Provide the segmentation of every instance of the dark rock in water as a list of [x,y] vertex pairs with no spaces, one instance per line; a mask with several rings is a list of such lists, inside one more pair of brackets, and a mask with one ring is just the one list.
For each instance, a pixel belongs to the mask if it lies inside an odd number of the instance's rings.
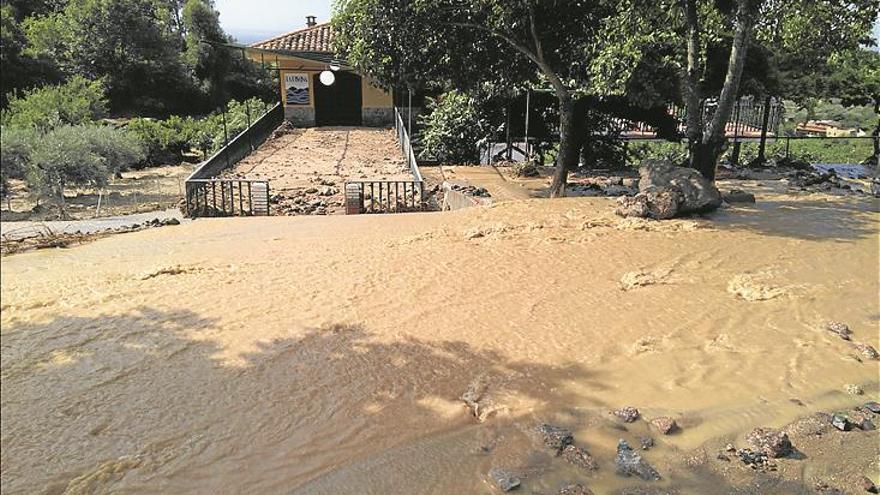
[[647,481],[654,481],[662,479],[657,471],[641,457],[641,455],[630,447],[627,442],[621,439],[618,445],[617,454],[615,458],[616,471],[619,475],[627,477],[635,476]]
[[580,484],[570,484],[562,487],[558,493],[558,495],[594,495],[592,491],[586,487]]
[[707,212],[717,209],[722,203],[721,194],[714,184],[706,179],[696,169],[674,166],[670,160],[646,159],[642,163],[639,171],[640,175],[639,186],[640,192],[645,192],[667,188],[672,188],[680,194],[679,214],[685,214]]
[[557,456],[566,447],[572,444],[573,440],[573,434],[568,430],[564,428],[551,425],[546,423],[538,426],[537,431],[545,445],[550,448],[557,451]]
[[789,455],[793,449],[792,445],[786,433],[778,430],[767,428],[756,428],[746,437],[746,441],[755,449],[773,458],[783,457]]
[[641,447],[641,449],[646,451],[651,449],[651,448],[655,446],[655,442],[653,438],[649,437],[638,437]]
[[846,324],[839,322],[829,322],[826,327],[827,330],[838,335],[841,338],[845,340],[850,340],[852,332]]
[[738,189],[735,189],[723,194],[723,200],[728,203],[755,203],[756,201],[755,195]]
[[859,490],[869,493],[876,493],[880,492],[877,487],[873,482],[873,481],[865,476],[858,476],[853,482],[854,486]]
[[752,449],[741,449],[737,451],[737,455],[742,462],[753,469],[768,469],[773,470],[775,467],[770,458],[765,452],[750,450]]
[[876,427],[872,421],[871,416],[870,418],[869,413],[858,410],[855,410],[848,413],[847,414],[849,421],[856,427],[864,431],[868,431],[876,429]]
[[640,413],[638,409],[632,406],[628,406],[620,409],[614,410],[612,414],[626,423],[631,423],[635,421],[640,418]]
[[180,221],[176,218],[172,217],[171,218],[167,218],[162,221],[162,225],[166,226],[179,225]]
[[856,343],[855,347],[862,356],[868,359],[875,360],[880,359],[880,353],[872,346],[868,344],[860,343]]
[[670,417],[658,417],[651,420],[651,424],[659,430],[662,434],[667,435],[674,432],[678,429],[678,425],[674,419]]
[[862,406],[871,412],[876,414],[880,414],[880,403],[874,401],[870,401]]
[[521,483],[518,477],[517,477],[509,471],[495,467],[489,470],[488,476],[497,487],[504,492],[507,492],[515,489],[520,486]]
[[849,421],[849,417],[843,413],[834,413],[831,418],[831,425],[841,431],[848,431],[852,429],[853,424]]
[[589,453],[587,450],[573,445],[567,445],[562,451],[562,458],[568,462],[584,470],[591,471],[598,469],[598,465],[594,458]]

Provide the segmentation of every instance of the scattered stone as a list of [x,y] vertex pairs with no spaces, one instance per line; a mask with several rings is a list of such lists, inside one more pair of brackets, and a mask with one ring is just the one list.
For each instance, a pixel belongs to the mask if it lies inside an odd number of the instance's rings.
[[841,338],[845,340],[851,340],[851,336],[852,332],[846,324],[839,322],[830,322],[826,325],[826,329],[831,332],[837,334]]
[[854,384],[846,384],[845,386],[844,384],[844,389],[848,394],[853,395],[863,395],[864,393],[863,389],[858,385]]
[[771,461],[769,456],[764,452],[747,449],[741,449],[737,451],[737,455],[741,461],[753,469],[770,470],[775,470],[776,468],[775,464]]
[[848,416],[844,413],[836,413],[831,416],[831,425],[841,431],[848,431],[852,429],[853,424],[849,420]]
[[336,195],[338,191],[334,187],[328,186],[322,186],[319,191],[318,194],[322,196],[331,196]]
[[520,486],[521,483],[519,478],[509,471],[501,468],[493,467],[488,473],[489,477],[498,488],[504,492],[508,492],[515,489]]
[[180,221],[176,218],[172,217],[168,218],[167,218],[162,221],[162,225],[167,226],[180,225]]
[[538,426],[537,431],[545,445],[551,449],[557,451],[557,455],[562,452],[565,448],[573,443],[573,436],[572,432],[564,428],[551,425],[546,423]]
[[870,401],[866,403],[865,403],[863,407],[871,412],[876,414],[880,414],[880,403],[879,403],[875,401]]
[[880,492],[877,487],[871,479],[865,476],[859,476],[854,480],[854,484],[857,489],[865,492],[872,493],[876,493]]
[[309,187],[311,188],[307,188],[305,191],[306,194],[314,194],[318,193],[319,190],[318,189],[314,187]]
[[678,429],[678,425],[674,419],[670,417],[658,417],[651,420],[651,424],[659,430],[662,434],[667,435],[674,432]]
[[730,458],[723,452],[719,452],[716,457],[718,460],[722,460],[728,462],[730,461]]
[[485,236],[484,232],[478,229],[473,229],[475,230],[468,231],[465,235],[465,239],[469,240],[474,239],[481,238]]
[[628,406],[620,409],[615,410],[611,413],[621,420],[626,423],[630,423],[634,422],[640,418],[640,413],[638,409],[632,406]]
[[788,455],[792,452],[793,447],[786,433],[778,430],[767,428],[756,428],[746,437],[746,441],[755,449],[773,458],[783,457]]
[[725,451],[728,452],[732,453],[736,452],[737,449],[735,447],[732,443],[728,443],[725,447]]
[[868,413],[860,410],[853,410],[847,414],[849,421],[856,427],[864,431],[868,431],[877,429]]
[[647,481],[654,481],[662,479],[657,471],[641,457],[641,455],[630,447],[622,438],[619,442],[615,459],[616,470],[617,474],[627,477],[635,476]]
[[598,465],[594,458],[589,453],[586,449],[570,444],[565,446],[561,455],[564,460],[584,470],[591,471],[598,469]]
[[653,438],[651,437],[638,437],[641,447],[641,449],[645,451],[649,450],[653,447],[655,446],[655,442]]
[[876,360],[880,359],[880,353],[872,346],[868,344],[860,343],[856,343],[855,347],[862,356],[872,360]]
[[558,493],[558,495],[594,495],[592,491],[586,487],[580,484],[571,484],[563,487]]
[[755,195],[738,189],[734,189],[722,195],[723,200],[728,203],[755,203],[756,201]]

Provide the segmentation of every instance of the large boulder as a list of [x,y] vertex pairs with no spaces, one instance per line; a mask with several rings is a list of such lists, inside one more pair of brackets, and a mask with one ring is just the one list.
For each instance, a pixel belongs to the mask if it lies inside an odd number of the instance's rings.
[[722,202],[722,195],[712,182],[703,177],[696,169],[674,166],[671,161],[658,159],[646,159],[641,164],[639,186],[640,192],[648,192],[667,189],[677,189],[680,194],[679,215],[712,211],[721,206]]

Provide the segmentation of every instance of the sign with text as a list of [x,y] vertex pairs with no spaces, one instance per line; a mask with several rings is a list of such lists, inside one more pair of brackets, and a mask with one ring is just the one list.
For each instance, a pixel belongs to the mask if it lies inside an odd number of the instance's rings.
[[304,106],[309,105],[310,99],[310,86],[309,75],[305,73],[285,73],[284,80],[286,96],[286,105],[291,106]]

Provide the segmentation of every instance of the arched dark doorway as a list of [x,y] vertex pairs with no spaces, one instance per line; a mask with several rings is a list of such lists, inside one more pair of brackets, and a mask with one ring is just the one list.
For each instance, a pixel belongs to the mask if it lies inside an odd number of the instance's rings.
[[320,82],[318,73],[313,76],[313,86],[315,90],[315,121],[317,126],[330,126],[334,125],[357,126],[362,125],[362,89],[360,76],[347,72],[335,72],[335,81],[332,85],[327,86]]

